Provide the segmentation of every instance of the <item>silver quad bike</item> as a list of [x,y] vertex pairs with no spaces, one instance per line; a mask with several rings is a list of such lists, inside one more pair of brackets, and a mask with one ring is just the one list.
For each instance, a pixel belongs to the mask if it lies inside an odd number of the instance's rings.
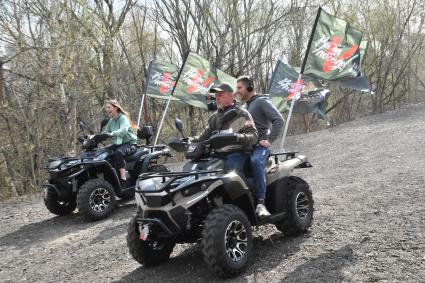
[[[139,176],[136,186],[137,213],[130,222],[128,227],[127,242],[129,250],[133,258],[145,266],[153,266],[167,261],[176,243],[192,243],[200,241],[202,254],[207,265],[220,277],[232,277],[242,272],[252,254],[252,227],[267,224],[274,224],[279,230],[288,235],[295,236],[306,232],[312,224],[313,216],[313,198],[308,183],[298,177],[292,175],[294,169],[311,167],[305,156],[299,155],[295,152],[272,153],[265,167],[267,181],[266,206],[272,215],[265,219],[258,219],[255,214],[256,200],[250,169],[248,163],[243,178],[235,172],[222,172],[223,161],[215,155],[215,150],[233,143],[237,143],[237,135],[230,133],[218,133],[205,142],[191,143],[183,134],[181,121],[176,118],[176,126],[184,138],[170,143],[170,147],[179,152],[186,152],[186,158],[190,160],[183,167],[182,172],[168,172],[144,173]],[[235,119],[236,114],[231,110],[223,116],[223,125],[225,120]]]

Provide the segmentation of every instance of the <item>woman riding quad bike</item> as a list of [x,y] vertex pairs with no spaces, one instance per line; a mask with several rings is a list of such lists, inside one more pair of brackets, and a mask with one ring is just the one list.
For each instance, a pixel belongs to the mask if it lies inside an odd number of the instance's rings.
[[[45,166],[49,174],[48,182],[43,187],[43,196],[44,202],[49,211],[57,215],[64,215],[72,213],[78,207],[79,212],[84,215],[87,219],[96,220],[107,217],[113,210],[117,196],[122,199],[129,199],[134,197],[134,190],[137,177],[144,172],[165,172],[170,171],[163,165],[157,164],[159,158],[170,156],[169,150],[162,146],[153,146],[149,145],[152,130],[151,126],[145,126],[137,131],[138,137],[147,139],[146,145],[140,146],[136,144],[136,137],[124,112],[116,101],[107,101],[107,112],[111,117],[104,132],[90,137],[79,138],[84,150],[79,157],[68,157],[48,159]],[[113,138],[113,144],[102,148],[97,149],[97,145],[109,138]],[[86,128],[84,124],[80,123],[83,133]]]

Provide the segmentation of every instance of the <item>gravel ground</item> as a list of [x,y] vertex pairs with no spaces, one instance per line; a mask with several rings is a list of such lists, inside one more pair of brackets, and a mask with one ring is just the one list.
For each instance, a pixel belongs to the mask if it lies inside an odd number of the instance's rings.
[[[245,272],[231,281],[240,282],[356,282],[393,281],[425,282],[425,191],[424,187],[425,171],[425,103],[406,107],[398,111],[369,116],[326,130],[288,138],[288,149],[299,150],[308,157],[314,168],[295,171],[298,175],[310,183],[315,199],[315,221],[308,234],[295,238],[288,238],[279,233],[272,225],[261,227],[254,232],[254,253]],[[132,282],[136,281],[157,282],[172,281],[187,282],[214,281],[218,280],[204,265],[198,245],[177,245],[169,262],[157,267],[147,268],[141,266],[129,256],[125,240],[127,223],[135,211],[134,202],[120,203],[119,207],[109,219],[97,222],[87,223],[77,214],[64,217],[55,217],[44,208],[39,195],[11,200],[0,205],[0,282],[91,282]]]

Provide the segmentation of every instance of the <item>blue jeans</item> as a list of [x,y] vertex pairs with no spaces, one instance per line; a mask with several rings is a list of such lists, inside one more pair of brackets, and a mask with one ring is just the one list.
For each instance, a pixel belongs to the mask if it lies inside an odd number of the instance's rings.
[[243,179],[244,177],[244,168],[246,163],[249,162],[249,155],[245,153],[238,152],[234,152],[227,155],[222,158],[224,162],[224,171],[229,172],[233,170],[237,172]]
[[265,199],[266,189],[266,177],[264,167],[265,161],[269,158],[270,152],[269,148],[261,147],[263,146],[256,145],[253,151],[250,156],[250,162],[253,180],[254,186],[256,189],[256,195],[257,199]]

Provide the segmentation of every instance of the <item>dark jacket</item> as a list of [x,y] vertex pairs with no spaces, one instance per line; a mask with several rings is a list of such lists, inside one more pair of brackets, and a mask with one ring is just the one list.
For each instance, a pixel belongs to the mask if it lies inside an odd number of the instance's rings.
[[251,115],[255,123],[255,125],[258,131],[258,140],[267,140],[271,143],[275,141],[282,133],[283,128],[284,124],[284,119],[280,113],[267,97],[258,95],[254,95],[246,104],[247,110]]
[[[252,146],[256,144],[258,137],[258,133],[251,116],[247,110],[242,108],[236,103],[228,107],[223,110],[219,109],[210,117],[208,121],[208,125],[200,135],[193,140],[196,141],[202,141],[207,140],[214,134],[221,132],[231,132],[239,134],[239,143],[230,145],[217,150],[217,152],[227,153],[237,151],[252,151]],[[222,124],[222,119],[225,113],[234,108],[237,112],[237,117],[235,118],[225,125]]]

